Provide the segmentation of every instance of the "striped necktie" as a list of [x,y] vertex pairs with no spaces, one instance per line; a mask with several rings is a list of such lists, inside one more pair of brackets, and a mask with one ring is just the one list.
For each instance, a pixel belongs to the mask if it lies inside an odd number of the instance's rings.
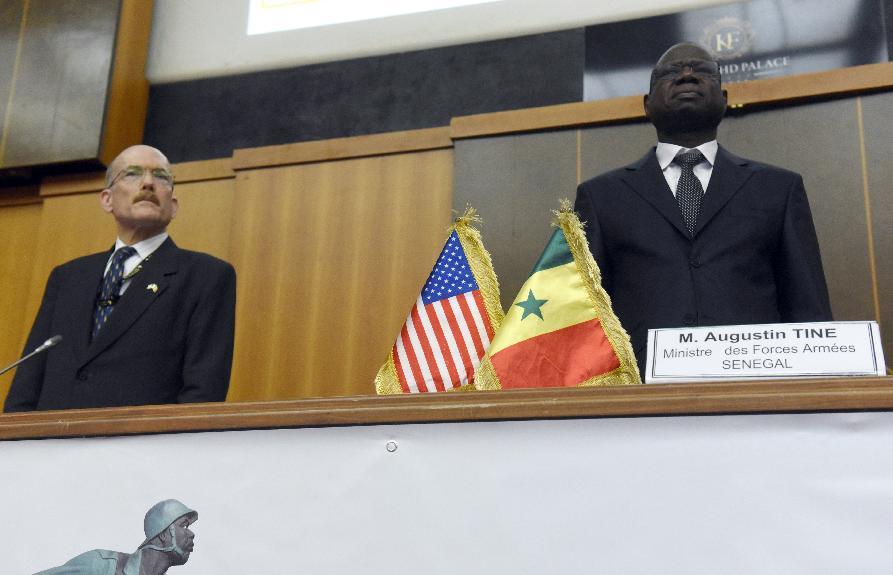
[[137,253],[133,247],[126,246],[121,248],[114,253],[110,267],[102,281],[93,320],[92,337],[95,339],[101,329],[107,322],[119,297],[120,289],[123,281],[124,271],[124,263],[128,258]]

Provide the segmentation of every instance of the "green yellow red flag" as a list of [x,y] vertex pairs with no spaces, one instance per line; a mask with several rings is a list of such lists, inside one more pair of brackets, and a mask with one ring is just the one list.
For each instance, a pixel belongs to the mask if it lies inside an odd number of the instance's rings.
[[545,249],[506,315],[475,375],[475,388],[487,390],[534,387],[565,387],[637,384],[641,382],[628,335],[613,312],[608,295],[601,286],[600,272],[589,250],[581,222],[565,200],[557,216],[556,227]]

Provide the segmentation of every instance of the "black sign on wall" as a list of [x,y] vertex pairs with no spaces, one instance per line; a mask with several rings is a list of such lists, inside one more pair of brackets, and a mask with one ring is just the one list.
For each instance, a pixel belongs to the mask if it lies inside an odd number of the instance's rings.
[[691,41],[701,44],[720,62],[724,83],[798,74],[879,62],[888,61],[887,35],[884,24],[884,0],[752,0],[681,13],[588,27],[586,31],[586,57],[584,87],[584,100],[593,100],[640,94],[647,92],[650,71],[659,56],[670,46],[678,42]]

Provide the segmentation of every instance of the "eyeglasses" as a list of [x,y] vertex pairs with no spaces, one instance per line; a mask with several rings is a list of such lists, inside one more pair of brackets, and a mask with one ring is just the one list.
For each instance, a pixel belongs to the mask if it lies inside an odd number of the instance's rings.
[[654,69],[653,76],[654,80],[674,80],[683,75],[686,68],[689,68],[691,74],[695,76],[715,78],[719,76],[719,67],[716,62],[704,60],[688,60],[686,61],[679,61],[660,66]]
[[172,186],[174,179],[172,174],[167,170],[163,168],[155,168],[151,169],[140,166],[128,166],[117,174],[111,181],[108,187],[114,185],[119,179],[125,183],[132,184],[142,181],[146,173],[150,173],[153,179],[166,186]]

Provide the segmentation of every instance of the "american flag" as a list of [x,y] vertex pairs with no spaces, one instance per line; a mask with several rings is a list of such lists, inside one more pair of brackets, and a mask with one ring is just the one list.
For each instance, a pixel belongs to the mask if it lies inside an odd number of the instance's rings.
[[392,351],[398,378],[404,393],[416,393],[444,391],[466,385],[471,382],[475,368],[489,345],[493,332],[478,284],[471,270],[457,233],[453,230],[403,327]]

